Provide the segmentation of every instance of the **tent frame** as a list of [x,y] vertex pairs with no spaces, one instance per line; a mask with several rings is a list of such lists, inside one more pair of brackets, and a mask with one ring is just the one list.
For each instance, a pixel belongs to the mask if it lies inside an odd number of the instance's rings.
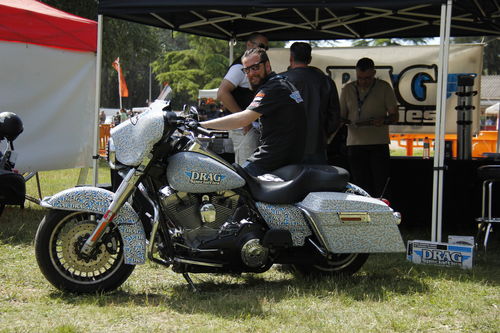
[[[247,22],[256,22],[264,24],[271,23],[273,27],[258,30],[273,37],[271,33],[291,27],[302,30],[320,32],[335,38],[360,38],[393,37],[395,33],[400,34],[407,31],[431,25],[440,25],[440,47],[439,56],[436,115],[435,136],[437,143],[435,150],[433,177],[433,197],[431,241],[441,241],[442,232],[443,181],[445,168],[444,161],[444,143],[447,94],[448,60],[451,28],[475,33],[499,35],[500,31],[470,26],[466,25],[474,23],[475,18],[471,13],[467,13],[453,17],[457,24],[452,24],[452,4],[452,0],[441,1],[441,15],[419,13],[414,11],[431,5],[429,4],[419,4],[415,1],[408,7],[397,10],[369,7],[356,7],[365,15],[354,14],[339,16],[330,8],[315,8],[315,20],[309,19],[300,8],[292,8],[297,15],[303,19],[301,23],[291,23],[279,20],[271,20],[264,15],[290,10],[290,8],[268,8],[261,10],[254,8],[254,12],[244,15],[230,10],[214,9],[204,10],[213,16],[208,17],[193,9],[189,12],[198,18],[192,22],[178,25],[153,12],[150,15],[169,28],[190,33],[229,40],[231,52],[234,39],[244,39],[251,32],[245,31],[236,34],[224,28],[220,23],[243,20]],[[414,23],[408,26],[362,34],[357,31],[353,24],[364,22],[368,22],[378,18],[384,18],[396,21],[402,21]],[[101,13],[98,20],[99,27],[98,48],[98,69],[100,69],[102,50],[101,52],[103,15]],[[194,28],[212,26],[219,33],[211,33],[205,30],[197,33]],[[98,82],[96,86],[97,102],[100,95],[100,73],[97,73]],[[485,15],[485,11],[478,0],[473,0],[474,4],[481,13]],[[328,14],[329,18],[320,20],[320,9]],[[142,23],[123,14],[123,18],[117,14],[112,16]],[[338,31],[334,28],[344,28],[347,32]],[[497,19],[500,15],[494,13],[493,18]],[[96,103],[96,114],[98,114],[98,103]],[[97,177],[95,171],[94,186]]]

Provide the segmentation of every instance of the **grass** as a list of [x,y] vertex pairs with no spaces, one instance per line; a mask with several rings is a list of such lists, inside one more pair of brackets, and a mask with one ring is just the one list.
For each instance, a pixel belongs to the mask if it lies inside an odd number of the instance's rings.
[[[198,274],[191,275],[200,292],[192,293],[181,276],[155,264],[149,263],[137,267],[132,275],[119,290],[108,294],[78,295],[61,293],[47,282],[38,269],[34,255],[33,241],[37,226],[44,213],[42,208],[30,203],[22,210],[16,207],[8,207],[0,219],[0,332],[185,332],[457,332],[500,332],[500,250],[498,239],[493,239],[487,256],[480,256],[471,270],[414,265],[406,261],[404,254],[386,254],[372,255],[361,271],[351,278],[331,278],[320,280],[308,280],[274,268],[264,274],[222,275]],[[44,172],[41,176],[43,195],[49,195],[76,183],[77,174],[73,169],[54,172]],[[408,240],[423,236],[406,231],[404,235]],[[34,181],[29,181],[28,192],[35,197]],[[106,182],[106,174],[102,172],[100,182]]]

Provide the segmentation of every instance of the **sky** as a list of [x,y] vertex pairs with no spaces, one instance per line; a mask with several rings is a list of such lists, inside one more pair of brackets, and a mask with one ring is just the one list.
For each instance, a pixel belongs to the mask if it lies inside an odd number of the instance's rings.
[[[352,46],[352,40],[348,40],[340,39],[335,41],[335,47],[348,47]],[[428,41],[427,45],[438,45],[440,39],[438,38],[429,38]],[[292,40],[294,41],[290,41],[284,46],[288,49],[292,43],[299,41],[297,40]],[[325,43],[324,47],[330,47],[332,46],[326,43]],[[305,42],[309,42],[307,41],[302,41]]]

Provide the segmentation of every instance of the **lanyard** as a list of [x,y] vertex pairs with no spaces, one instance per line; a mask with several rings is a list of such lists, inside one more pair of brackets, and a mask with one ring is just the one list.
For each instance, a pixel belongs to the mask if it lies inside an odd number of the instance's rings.
[[376,78],[374,78],[374,80],[368,91],[365,95],[363,99],[360,98],[360,96],[357,84],[355,86],[357,98],[358,108],[358,121],[361,117],[362,105],[363,107],[363,105],[373,88],[376,82]]

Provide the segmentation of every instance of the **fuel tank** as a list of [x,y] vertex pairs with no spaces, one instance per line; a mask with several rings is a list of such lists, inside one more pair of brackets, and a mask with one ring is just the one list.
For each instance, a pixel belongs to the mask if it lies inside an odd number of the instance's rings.
[[170,186],[174,189],[180,192],[197,193],[207,193],[233,189],[241,187],[245,185],[244,179],[238,175],[236,171],[224,164],[207,155],[195,152],[180,152],[168,158],[167,177]]

